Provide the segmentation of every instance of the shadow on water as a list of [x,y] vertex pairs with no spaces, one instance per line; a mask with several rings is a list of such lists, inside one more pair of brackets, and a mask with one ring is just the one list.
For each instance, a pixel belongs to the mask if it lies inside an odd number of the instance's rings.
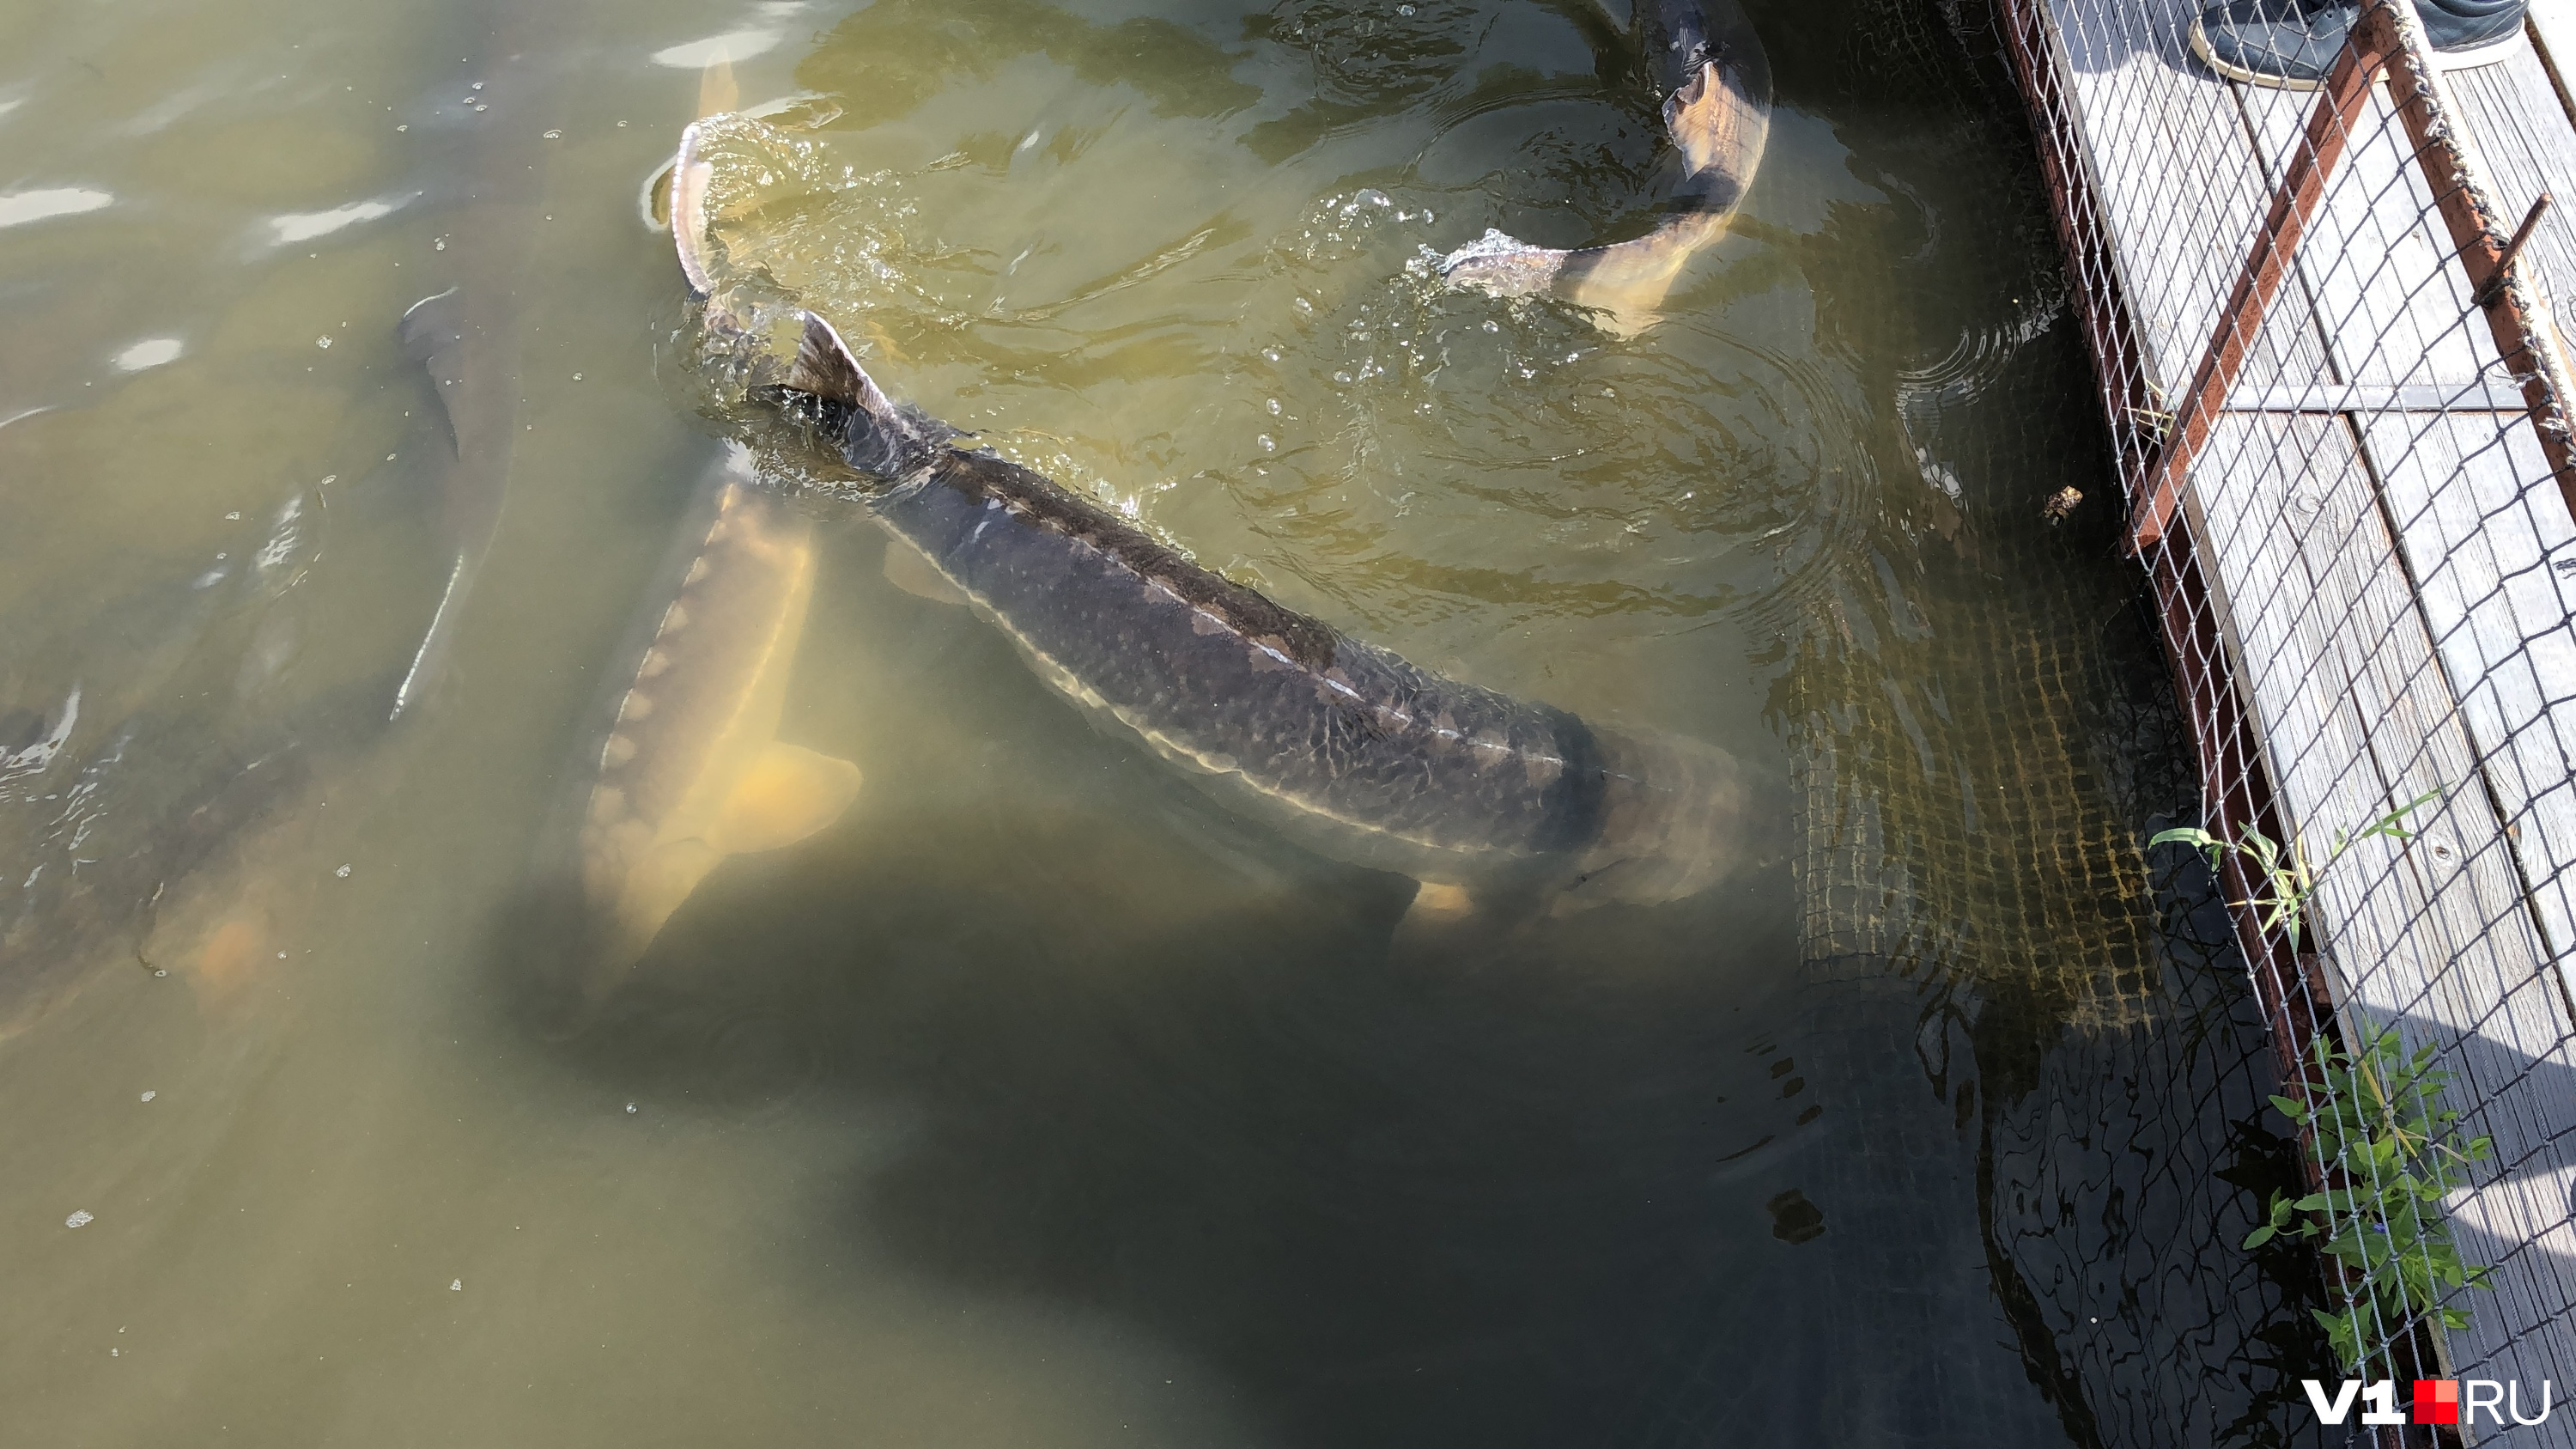
[[[1673,962],[1671,922],[1606,909],[1475,955],[1389,952],[1406,884],[1274,849],[1177,795],[1159,829],[1113,831],[1086,810],[1040,808],[987,827],[928,797],[872,803],[866,825],[775,871],[753,896],[682,915],[631,991],[562,1052],[569,1064],[626,1088],[751,1116],[812,1095],[898,1108],[919,1125],[897,1160],[845,1186],[840,1226],[921,1273],[986,1294],[1110,1311],[1213,1363],[1291,1443],[1580,1442],[1620,1426],[1602,1394],[1674,1342],[1673,1329],[1768,1253],[1783,1253],[1763,1204],[1796,1185],[1786,1152],[1809,1114],[1764,1022],[1792,951],[1785,921],[1751,931],[1739,912],[1696,913],[1736,944]],[[979,879],[958,880],[959,857],[991,862]],[[1122,862],[1086,873],[1086,855]]]

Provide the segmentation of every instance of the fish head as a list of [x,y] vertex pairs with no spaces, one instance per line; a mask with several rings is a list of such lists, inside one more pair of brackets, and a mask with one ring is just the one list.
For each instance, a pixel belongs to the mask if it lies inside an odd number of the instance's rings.
[[1482,237],[1452,252],[1439,261],[1443,280],[1453,286],[1470,287],[1501,298],[1547,294],[1567,262],[1567,252],[1527,244],[1497,229],[1488,229]]
[[908,476],[935,461],[958,431],[890,399],[869,374],[837,328],[774,279],[756,260],[728,253],[718,235],[720,219],[710,202],[719,176],[705,145],[712,128],[745,120],[721,115],[694,123],[685,130],[670,170],[669,215],[675,253],[693,296],[701,359],[734,398],[770,407],[823,432],[848,464],[871,477],[892,480]]

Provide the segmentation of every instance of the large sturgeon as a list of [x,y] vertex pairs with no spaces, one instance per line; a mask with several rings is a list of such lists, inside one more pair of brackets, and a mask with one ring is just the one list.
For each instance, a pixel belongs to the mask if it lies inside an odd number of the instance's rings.
[[444,241],[431,267],[447,287],[416,302],[401,320],[400,336],[405,355],[426,367],[435,390],[444,446],[431,461],[446,574],[440,597],[389,704],[392,719],[416,711],[450,661],[467,605],[502,519],[519,432],[521,329],[529,307],[521,291],[543,211],[550,152],[544,137],[561,134],[573,92],[561,80],[590,0],[493,0],[465,18],[475,57],[434,85],[452,104],[441,108],[455,173],[453,244]]
[[1655,84],[1667,133],[1681,156],[1685,174],[1669,214],[1647,235],[1615,244],[1572,250],[1533,247],[1495,228],[1444,258],[1444,279],[1499,296],[1555,295],[1595,310],[1604,329],[1629,335],[1653,323],[1672,284],[1693,255],[1725,234],[1756,172],[1767,141],[1771,97],[1767,60],[1751,28],[1726,0],[1637,0],[1639,40]]
[[1703,744],[1596,728],[1570,712],[1437,676],[1199,566],[1122,519],[1027,468],[954,445],[955,431],[887,398],[825,319],[805,309],[758,266],[720,256],[706,210],[713,165],[699,154],[708,126],[749,123],[721,117],[688,128],[674,165],[672,231],[695,302],[702,356],[731,392],[783,410],[864,476],[867,513],[914,550],[1014,642],[1044,680],[1107,726],[1186,770],[1203,787],[1334,857],[1480,893],[1569,893],[1574,900],[1664,901],[1710,886],[1737,859],[1747,791],[1743,771],[1729,755]]
[[698,490],[677,534],[678,548],[613,679],[619,682],[585,748],[586,784],[576,846],[587,930],[580,970],[585,996],[599,998],[641,956],[671,915],[723,858],[779,848],[821,831],[844,812],[861,783],[857,766],[776,738],[789,678],[812,593],[816,564],[813,524],[783,500],[750,486],[749,454],[736,445]]

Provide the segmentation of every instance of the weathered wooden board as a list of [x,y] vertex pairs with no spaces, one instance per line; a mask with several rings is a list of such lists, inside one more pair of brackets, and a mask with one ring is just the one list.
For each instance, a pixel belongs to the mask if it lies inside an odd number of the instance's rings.
[[2466,1129],[2495,1139],[2497,1156],[2445,1204],[2470,1260],[2498,1264],[2495,1294],[2466,1295],[2472,1325],[2452,1340],[2454,1360],[2485,1375],[2557,1380],[2576,1367],[2576,1339],[2556,1330],[2576,1304],[2576,1224],[2570,1224],[2565,1190],[2576,1171],[2576,1071],[2553,992],[2550,952],[2534,926],[2511,841],[2481,787],[2468,729],[2404,571],[2351,421],[2326,415],[2228,415],[2192,476],[2193,527],[2210,565],[2239,681],[2246,686],[2284,811],[2312,852],[2401,803],[2439,789],[2448,797],[2415,815],[2416,840],[2364,842],[2322,883],[2317,910],[2349,1023],[2358,1033],[2397,1026],[2409,1046],[2438,1043],[2458,1077],[2450,1100],[2468,1110]]
[[2551,194],[2553,203],[2525,252],[2526,275],[2537,279],[2555,314],[2563,319],[2576,307],[2576,132],[2537,53],[2521,48],[2502,63],[2449,73],[2448,83],[2466,129],[2477,139],[2479,156],[2507,216],[2518,222],[2543,192]]
[[[2197,7],[2193,0],[2054,0],[2068,88],[2083,116],[2091,179],[2106,211],[2124,293],[2140,328],[2150,377],[2168,398],[2185,393],[2212,338],[2222,305],[2237,281],[2269,201],[2268,185],[2229,87],[2216,82],[2190,55],[2186,36]],[[2302,385],[2324,376],[2322,347],[2306,309],[2286,294],[2255,345],[2240,386]]]
[[[2374,384],[2465,385],[2477,381],[2496,360],[2495,346],[2453,249],[2428,184],[2383,83],[2375,87],[2298,254],[2299,271],[2324,333],[2338,377]],[[2316,99],[2311,94],[2247,85],[2230,85],[2259,144],[2267,176],[2277,179],[2301,141]]]
[[2364,418],[2361,428],[2425,616],[2476,739],[2488,758],[2487,780],[2514,838],[2541,925],[2562,961],[2576,948],[2576,743],[2576,582],[2561,565],[2576,567],[2576,533],[2526,419],[2509,414],[2394,414]]
[[[2412,843],[2368,842],[2324,884],[2317,911],[2344,1008],[2359,1026],[2397,1025],[2411,1043],[2440,1042],[2457,1077],[2450,1099],[2499,1153],[2446,1206],[2468,1259],[2495,1264],[2496,1293],[2463,1295],[2473,1325],[2448,1343],[2461,1375],[2576,1384],[2576,1020],[2564,971],[2576,949],[2576,537],[2385,91],[2373,95],[2250,368],[2192,473],[2186,507],[2283,809],[2312,850],[2427,790],[2449,790]],[[2313,96],[2221,82],[2190,57],[2185,39],[2197,0],[2050,0],[2064,73],[2125,292],[2158,382],[2171,392],[2190,379],[2242,264],[2266,195],[2306,124]],[[2516,213],[2544,188],[2576,204],[2576,129],[2536,52],[2446,79],[2503,207]],[[2565,316],[2576,284],[2576,216],[2544,222],[2531,265]],[[2543,0],[2536,20],[2563,61],[2576,57],[2576,0]],[[2513,1442],[2576,1445],[2576,1415],[2554,1415],[2546,1429],[2515,1429]]]

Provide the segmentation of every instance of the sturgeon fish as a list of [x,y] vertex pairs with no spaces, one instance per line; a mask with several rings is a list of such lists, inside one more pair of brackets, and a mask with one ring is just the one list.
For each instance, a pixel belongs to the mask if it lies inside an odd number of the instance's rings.
[[712,166],[698,151],[712,119],[688,128],[673,167],[672,230],[698,322],[702,357],[729,391],[797,417],[811,437],[866,477],[865,510],[1010,638],[1041,678],[1104,725],[1180,767],[1209,792],[1332,857],[1487,896],[1544,893],[1558,900],[1654,902],[1688,896],[1714,883],[1736,861],[1748,790],[1744,770],[1722,750],[1665,736],[1611,732],[1564,710],[1438,676],[1207,570],[1088,500],[995,454],[955,447],[956,431],[888,398],[831,326],[756,266],[719,258],[706,209]]
[[726,856],[783,848],[824,829],[844,813],[861,784],[855,764],[776,739],[788,682],[812,593],[816,562],[813,525],[783,500],[751,486],[748,452],[736,445],[700,488],[682,525],[663,605],[628,651],[617,694],[593,738],[597,751],[578,831],[579,873],[589,932],[583,967],[585,993],[595,999],[644,953],[669,917]]
[[450,98],[471,83],[473,102],[448,110],[446,145],[455,166],[453,245],[442,242],[438,262],[448,286],[416,302],[401,320],[400,339],[406,356],[428,369],[447,446],[432,462],[447,575],[437,603],[390,702],[389,719],[417,712],[451,659],[468,603],[504,513],[518,433],[522,320],[529,310],[521,291],[542,215],[551,149],[543,138],[560,134],[572,91],[560,81],[590,0],[494,0],[459,17],[474,42],[476,60],[437,85]]
[[1681,157],[1686,175],[1675,200],[1680,207],[1643,237],[1610,245],[1568,250],[1535,247],[1494,228],[1442,260],[1444,280],[1499,296],[1553,295],[1595,310],[1604,329],[1627,336],[1651,325],[1672,285],[1693,255],[1725,234],[1751,183],[1767,143],[1771,96],[1767,60],[1749,25],[1729,5],[1713,14],[1697,0],[1635,0],[1641,24],[1639,38],[1655,82],[1667,133]]

